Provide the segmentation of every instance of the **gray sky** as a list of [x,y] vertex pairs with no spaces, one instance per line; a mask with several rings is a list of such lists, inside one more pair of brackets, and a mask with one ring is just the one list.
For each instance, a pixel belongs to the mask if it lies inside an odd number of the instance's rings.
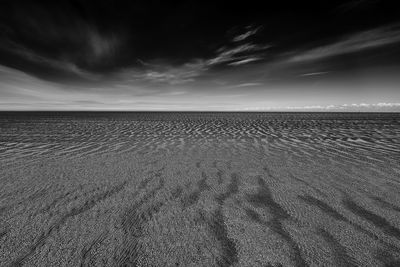
[[0,110],[156,110],[313,111],[400,111],[400,22],[394,6],[377,1],[335,1],[325,4],[314,1],[292,5],[281,3],[271,4],[267,7],[250,2],[246,4],[206,3],[198,1],[175,1],[172,5],[161,1],[134,1],[136,3],[99,1],[61,1],[56,4],[36,4],[23,1],[3,1],[0,7],[0,26],[2,30],[0,46]]

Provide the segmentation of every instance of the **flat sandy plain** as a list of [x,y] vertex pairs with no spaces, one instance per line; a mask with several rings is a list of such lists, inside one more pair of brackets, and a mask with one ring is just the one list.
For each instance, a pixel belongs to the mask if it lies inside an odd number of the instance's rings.
[[0,113],[0,266],[325,266],[400,266],[400,114],[280,113]]

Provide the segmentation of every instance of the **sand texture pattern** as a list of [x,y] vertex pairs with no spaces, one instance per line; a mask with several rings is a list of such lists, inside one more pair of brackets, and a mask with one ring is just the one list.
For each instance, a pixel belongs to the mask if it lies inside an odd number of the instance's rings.
[[0,113],[0,266],[400,266],[400,114],[286,113]]

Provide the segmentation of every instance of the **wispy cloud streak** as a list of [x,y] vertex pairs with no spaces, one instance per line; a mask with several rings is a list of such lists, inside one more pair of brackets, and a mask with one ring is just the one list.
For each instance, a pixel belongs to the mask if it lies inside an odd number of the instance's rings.
[[256,34],[261,28],[262,27],[259,27],[252,29],[252,26],[245,27],[248,31],[242,34],[238,35],[231,40],[234,42],[239,42],[244,40]]
[[400,42],[400,32],[399,25],[394,26],[390,26],[377,28],[353,34],[333,43],[308,50],[300,52],[294,52],[295,54],[290,59],[291,62],[299,62],[317,60],[340,55],[362,51],[367,49],[376,48]]
[[135,70],[131,70],[131,77],[139,80],[143,80],[155,83],[165,83],[173,85],[182,84],[195,81],[196,78],[202,75],[212,67],[224,64],[231,66],[238,66],[257,61],[260,61],[264,58],[260,55],[272,46],[268,45],[260,45],[248,43],[229,48],[227,47],[223,47],[217,50],[214,57],[206,59],[194,59],[180,66],[158,65],[145,62],[140,60],[141,65],[145,67],[145,71]]
[[336,105],[330,104],[332,105],[316,105],[294,106],[287,106],[269,107],[267,106],[247,107],[242,110],[253,111],[400,111],[400,103],[390,103],[382,102],[380,103],[369,103],[371,104],[363,103],[357,103]]

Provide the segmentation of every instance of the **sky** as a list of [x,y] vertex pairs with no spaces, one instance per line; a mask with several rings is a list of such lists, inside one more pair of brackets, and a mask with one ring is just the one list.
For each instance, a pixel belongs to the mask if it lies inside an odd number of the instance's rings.
[[171,111],[400,111],[400,11],[396,6],[396,1],[364,0],[332,1],[241,1],[161,1],[149,0],[127,1],[84,0],[66,1],[34,1],[2,0],[0,4],[0,110],[110,110]]

